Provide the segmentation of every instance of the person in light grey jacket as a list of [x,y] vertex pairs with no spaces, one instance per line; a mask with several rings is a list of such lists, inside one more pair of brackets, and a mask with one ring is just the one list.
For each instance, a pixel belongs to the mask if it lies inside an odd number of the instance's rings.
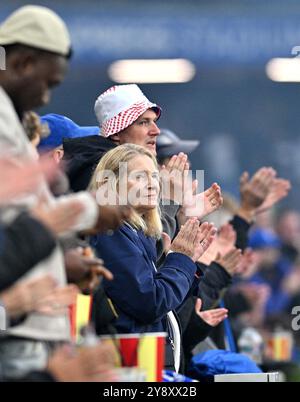
[[[71,53],[71,44],[68,31],[62,19],[50,9],[38,6],[24,6],[12,13],[0,26],[0,45],[5,49],[6,57],[6,70],[0,70],[0,153],[11,156],[18,160],[20,164],[26,164],[26,160],[32,160],[38,157],[30,143],[21,124],[23,114],[27,111],[46,104],[50,98],[50,89],[54,86],[60,84],[63,80]],[[70,337],[69,318],[67,314],[57,315],[46,315],[38,313],[33,313],[28,315],[23,323],[4,332],[0,345],[0,359],[4,377],[13,378],[20,378],[30,371],[44,369],[48,359],[49,351],[57,342],[68,341]],[[68,203],[76,200],[82,205],[82,211],[68,232],[80,231],[95,227],[99,222],[99,208],[92,195],[86,192],[66,196],[55,199],[49,190],[47,183],[41,179],[40,185],[36,191],[23,198],[15,200],[13,204],[1,211],[1,220],[5,223],[12,221],[21,210],[33,208],[42,200],[48,208],[59,203]],[[52,275],[62,288],[66,283],[66,276],[62,251],[58,243],[51,254],[27,273],[25,279],[37,277],[46,273]]]

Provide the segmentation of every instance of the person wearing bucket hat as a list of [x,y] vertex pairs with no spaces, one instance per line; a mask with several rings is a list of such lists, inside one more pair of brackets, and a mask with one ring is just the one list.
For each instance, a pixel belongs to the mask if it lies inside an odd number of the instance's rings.
[[[109,138],[118,145],[122,145],[126,143],[131,143],[142,146],[150,150],[153,154],[157,156],[157,142],[159,139],[160,131],[156,124],[157,120],[161,114],[161,108],[156,104],[149,101],[136,84],[113,86],[99,96],[96,100],[94,110],[101,129],[101,135]],[[164,174],[161,175],[165,181],[162,189],[172,189],[175,180],[172,180],[172,173],[176,171],[180,171],[183,178],[184,172],[188,165],[187,155],[177,147],[178,155],[174,151],[174,160],[171,165],[164,168]],[[213,186],[204,193],[205,198],[207,193],[211,199],[206,204],[211,204],[209,212],[201,210],[202,217],[212,212],[222,204],[222,200],[220,187],[214,182]],[[166,199],[168,204],[171,200],[178,204],[177,211],[180,203],[184,204],[182,182],[181,182],[176,190],[169,192],[173,195],[161,196]],[[196,207],[193,212],[191,207],[184,210],[185,217],[192,213],[199,218],[201,208]],[[196,205],[196,196],[191,195],[188,201],[189,205]],[[187,141],[182,143],[187,149]],[[174,220],[171,225],[174,227]],[[172,140],[170,137],[169,145]],[[176,194],[180,196],[177,199]]]
[[183,152],[188,155],[192,152],[199,146],[200,142],[199,140],[183,140],[178,137],[175,133],[168,129],[161,129],[159,137],[158,136],[156,144],[157,152],[157,157],[158,161],[162,166],[162,164],[166,165],[168,161],[172,156]]
[[150,102],[136,84],[125,85],[113,86],[99,96],[96,101],[94,108],[97,119],[101,128],[101,136],[108,137],[119,145],[130,142],[148,148],[151,152],[156,153],[156,137],[161,133],[156,123],[161,114],[161,109],[157,104]]
[[[116,146],[131,143],[145,147],[155,155],[160,131],[157,125],[157,120],[161,114],[161,108],[147,98],[136,84],[112,86],[100,95],[96,100],[94,107],[95,112],[101,131],[100,136],[95,137],[72,139],[64,141],[65,159],[67,163],[67,171],[71,188],[75,191],[86,189],[92,176],[93,171],[104,154]],[[170,169],[164,176],[166,183],[165,188],[171,188],[170,194],[165,197],[166,202],[162,207],[163,220],[166,218],[166,232],[173,238],[177,225],[175,217],[180,207],[179,203],[174,194],[182,194],[182,183],[178,180],[172,180],[172,172],[183,171],[187,165],[187,156],[181,151],[179,155],[175,154]],[[210,199],[207,205],[211,203],[211,211],[217,209],[222,202],[220,187],[216,183],[208,190]]]
[[[90,137],[87,141],[83,139],[64,141],[65,158],[68,162],[68,174],[71,187],[74,191],[78,191],[88,186],[93,171],[97,163],[106,152],[116,146],[131,143],[142,146],[148,149],[155,155],[160,131],[157,125],[157,121],[161,114],[161,108],[157,104],[150,101],[147,98],[136,84],[112,86],[98,97],[95,103],[94,109],[101,131],[101,138]],[[222,201],[219,185],[215,184],[209,191],[213,202],[212,208],[216,209]],[[174,154],[174,158],[172,169],[176,170],[185,168],[187,160],[187,156],[182,152],[178,155]],[[176,207],[171,204],[172,212],[172,216],[177,213],[179,206],[174,197],[171,196],[166,200],[177,203]],[[165,180],[170,179],[165,186],[165,188],[171,188],[174,184],[171,179],[171,171],[165,175]],[[168,231],[173,237],[176,224],[173,216],[171,225],[174,230]],[[179,182],[178,189],[171,191],[175,194],[182,194],[182,189]]]
[[161,114],[161,109],[156,103],[150,102],[137,85],[131,84],[129,85],[119,85],[111,87],[100,95],[95,102],[94,109],[100,128],[100,136],[91,136],[87,138],[64,139],[63,143],[64,151],[64,158],[67,163],[67,172],[71,188],[75,191],[79,191],[87,188],[89,184],[94,169],[103,155],[110,150],[119,145],[127,143],[132,143],[143,146],[149,149],[152,153],[156,154],[156,140],[160,132],[156,123]]

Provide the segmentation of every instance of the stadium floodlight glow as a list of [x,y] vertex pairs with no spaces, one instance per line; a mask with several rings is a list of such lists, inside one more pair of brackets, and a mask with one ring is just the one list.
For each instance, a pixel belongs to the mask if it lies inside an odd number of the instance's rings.
[[269,78],[274,81],[279,82],[300,82],[300,58],[296,57],[294,58],[276,58],[272,59],[267,63],[266,68],[266,73]]
[[196,71],[194,64],[190,61],[185,59],[133,59],[129,60],[119,60],[112,63],[108,69],[109,78],[118,83],[183,83],[191,81],[194,78]]

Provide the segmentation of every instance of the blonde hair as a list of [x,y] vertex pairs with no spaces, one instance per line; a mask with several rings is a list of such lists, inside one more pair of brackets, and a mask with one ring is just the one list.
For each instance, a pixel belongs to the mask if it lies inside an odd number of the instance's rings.
[[48,125],[44,123],[45,124],[42,123],[38,114],[32,111],[29,111],[24,114],[22,122],[25,131],[30,141],[32,141],[36,139],[37,138],[41,139],[47,137],[50,133],[50,131]]
[[[102,157],[95,170],[89,186],[89,191],[97,191],[108,179],[108,174],[106,177],[105,172],[109,172],[114,174],[116,180],[111,180],[114,192],[118,193],[119,175],[119,171],[120,163],[127,163],[137,156],[146,156],[151,159],[158,171],[158,167],[156,159],[152,153],[145,148],[141,146],[133,144],[123,144],[109,151]],[[141,216],[138,212],[134,210],[128,223],[138,230],[142,230],[146,235],[159,239],[161,236],[162,230],[162,226],[159,205]],[[100,173],[104,173],[101,178],[101,180],[99,180]]]

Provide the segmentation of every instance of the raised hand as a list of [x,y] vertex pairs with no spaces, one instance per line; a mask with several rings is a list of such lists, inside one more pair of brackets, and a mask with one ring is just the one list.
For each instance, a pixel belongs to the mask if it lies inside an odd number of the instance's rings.
[[217,238],[218,248],[218,252],[223,256],[233,248],[236,242],[237,236],[236,232],[231,224],[227,223],[227,224],[221,226]]
[[223,256],[219,254],[215,260],[218,263],[226,270],[228,274],[232,276],[236,274],[238,270],[240,261],[241,261],[242,257],[242,252],[241,250],[234,247],[228,252]]
[[162,234],[163,248],[165,253],[167,254],[169,251],[171,247],[171,243],[172,243],[170,236],[167,233],[163,232]]
[[203,222],[205,223],[202,223],[198,231],[198,236],[196,239],[196,247],[194,252],[193,259],[194,261],[198,261],[201,256],[205,253],[206,253],[209,248],[213,242],[215,238],[217,231],[216,227],[211,223]]
[[170,160],[167,165],[163,165],[160,171],[161,185],[161,194],[162,202],[167,200],[171,200],[181,205],[183,203],[184,195],[184,187],[186,186],[186,182],[188,174],[189,167],[187,155],[183,153],[179,153],[178,155],[174,155]]
[[213,225],[205,222],[199,227],[199,221],[195,218],[191,218],[184,224],[176,237],[173,241],[171,245],[171,251],[178,252],[186,255],[190,257],[194,262],[198,260],[202,254],[206,251],[211,244],[214,238],[216,233],[216,229]]
[[275,178],[272,185],[271,186],[268,194],[263,202],[256,210],[256,215],[264,212],[270,209],[276,204],[280,201],[287,196],[291,188],[291,184],[290,181],[280,178]]
[[252,220],[255,214],[257,209],[261,206],[266,199],[268,195],[276,177],[277,172],[273,168],[269,168],[263,167],[256,172],[250,180],[248,172],[243,173],[240,179],[240,185],[241,205],[237,213],[241,216],[248,221]]
[[200,220],[206,216],[217,210],[223,203],[223,199],[220,186],[216,183],[213,183],[211,187],[210,187],[202,193],[196,194],[191,198],[191,196],[185,197],[185,202],[183,206],[184,210],[185,217],[196,217]]
[[198,316],[205,322],[209,325],[213,327],[215,327],[228,317],[228,310],[224,308],[219,308],[210,310],[202,311],[201,310],[202,304],[202,300],[198,297],[195,304],[195,311],[197,315]]
[[248,248],[243,252],[243,253],[240,261],[236,270],[235,275],[239,275],[243,277],[244,278],[248,278],[252,276],[257,268],[257,265],[254,258],[254,253],[252,249]]
[[222,257],[234,247],[236,242],[236,233],[231,224],[227,223],[221,227],[215,239],[212,243],[208,250],[203,255],[198,261],[206,265],[210,265],[212,261],[216,260],[216,258],[219,253]]

